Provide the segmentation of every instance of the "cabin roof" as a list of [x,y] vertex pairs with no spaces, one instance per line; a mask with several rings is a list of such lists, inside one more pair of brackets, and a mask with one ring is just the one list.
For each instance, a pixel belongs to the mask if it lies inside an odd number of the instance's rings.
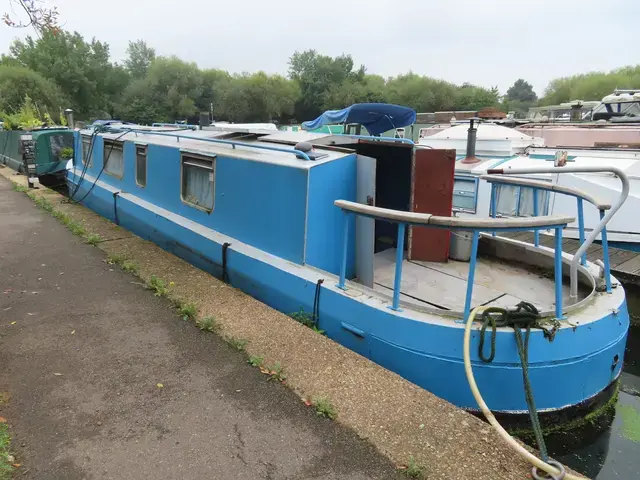
[[[286,142],[311,141],[306,132],[277,132],[270,130],[257,129],[221,130],[178,130],[165,127],[143,127],[148,133],[142,131],[125,133],[117,131],[99,133],[103,138],[113,140],[126,141],[150,145],[159,145],[177,148],[186,151],[203,155],[215,155],[289,166],[297,168],[306,169],[350,155],[350,153],[335,151],[317,146],[313,149],[317,153],[322,153],[323,157],[310,161],[297,158],[293,151],[295,147]],[[219,139],[229,141],[238,142],[235,146],[227,144],[208,142],[207,139]],[[276,151],[253,148],[250,145],[263,146],[292,151]],[[92,130],[82,130],[80,134],[87,136],[92,134]],[[331,135],[323,134],[309,134],[319,138]],[[285,134],[295,133],[296,137],[290,137]]]

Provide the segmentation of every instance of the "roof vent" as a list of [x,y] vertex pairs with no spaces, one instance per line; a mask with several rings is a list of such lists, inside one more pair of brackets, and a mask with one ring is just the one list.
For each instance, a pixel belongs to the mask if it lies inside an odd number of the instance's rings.
[[467,143],[466,152],[466,156],[461,163],[466,164],[474,164],[482,161],[475,156],[477,133],[477,128],[474,124],[474,120],[478,120],[471,118],[470,121],[470,126],[468,130]]

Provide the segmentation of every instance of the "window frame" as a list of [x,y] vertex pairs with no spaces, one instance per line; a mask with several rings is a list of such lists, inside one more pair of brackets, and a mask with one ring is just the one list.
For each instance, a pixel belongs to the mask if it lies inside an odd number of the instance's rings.
[[[500,189],[509,187],[516,189],[516,195],[515,216],[507,215],[498,211],[496,211],[496,218],[534,218],[533,211],[532,211],[531,215],[521,215],[521,206],[522,188],[532,190],[535,188],[521,185],[497,184],[495,193],[496,197],[496,210],[499,200]],[[538,216],[544,216],[548,215],[550,205],[552,190],[538,189],[539,195],[544,195],[542,210],[538,212]]]
[[85,157],[85,140],[89,141],[88,142],[88,146],[87,153],[91,150],[92,139],[93,137],[93,143],[95,148],[95,137],[88,135],[80,135],[81,139],[80,138],[81,150],[81,162],[82,166],[87,165],[87,169],[92,167],[93,151],[91,151],[91,155],[88,159],[88,163]]
[[[215,208],[216,180],[216,175],[217,167],[216,163],[217,155],[214,154],[210,155],[180,150],[180,196],[182,203],[209,214],[213,212]],[[210,181],[213,191],[212,190],[213,204],[211,209],[202,206],[189,201],[184,197],[185,183],[185,178],[184,171],[185,163],[189,166],[210,170],[210,175],[213,174],[212,179],[210,176]],[[195,163],[189,164],[189,160],[193,160],[203,162],[211,162],[211,168]]]
[[[103,139],[103,165],[102,169],[104,173],[118,179],[124,179],[124,142],[116,140],[108,139]],[[108,157],[111,157],[112,150],[118,148],[122,151],[122,157],[123,163],[122,174],[118,175],[114,173],[107,170],[107,165]],[[109,156],[106,155],[106,150],[111,144],[112,146],[109,150]]]
[[[134,143],[135,151],[135,182],[138,187],[142,188],[146,188],[148,176],[148,145],[144,144]],[[142,155],[144,155],[144,172],[145,170],[144,179],[144,183],[139,183],[138,172],[138,162],[139,150],[143,151]]]
[[[454,175],[454,181],[452,197],[452,208],[453,212],[476,214],[477,210],[478,193],[479,179],[477,176],[471,175]],[[462,207],[455,207],[455,201],[456,195],[463,197],[469,198],[473,197],[473,209],[466,208]],[[472,194],[469,192],[455,189],[455,181],[460,181],[469,182],[474,184],[474,190]]]

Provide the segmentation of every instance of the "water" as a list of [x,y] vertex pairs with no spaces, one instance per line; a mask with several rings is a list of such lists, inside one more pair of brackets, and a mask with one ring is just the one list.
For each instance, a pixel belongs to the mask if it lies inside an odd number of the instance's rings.
[[630,328],[625,357],[625,364],[620,379],[620,393],[615,407],[598,418],[593,424],[589,422],[578,430],[570,433],[551,436],[547,439],[550,453],[555,459],[596,480],[627,480],[639,477],[640,467],[640,325]]

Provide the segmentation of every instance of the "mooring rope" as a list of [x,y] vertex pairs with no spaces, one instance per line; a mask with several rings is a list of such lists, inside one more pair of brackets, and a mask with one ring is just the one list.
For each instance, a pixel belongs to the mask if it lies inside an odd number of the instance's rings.
[[[526,402],[528,407],[533,430],[541,457],[544,462],[549,462],[548,453],[537,411],[529,377],[528,364],[529,342],[532,327],[538,327],[541,319],[538,309],[530,303],[525,301],[518,303],[514,311],[496,307],[486,308],[482,313],[483,324],[480,331],[479,346],[479,356],[486,364],[491,362],[495,359],[496,345],[496,334],[497,327],[513,327],[516,343],[522,367],[523,382]],[[488,326],[491,326],[491,347],[490,354],[487,358],[484,353],[485,334]],[[522,328],[526,329],[525,339],[522,338]]]

